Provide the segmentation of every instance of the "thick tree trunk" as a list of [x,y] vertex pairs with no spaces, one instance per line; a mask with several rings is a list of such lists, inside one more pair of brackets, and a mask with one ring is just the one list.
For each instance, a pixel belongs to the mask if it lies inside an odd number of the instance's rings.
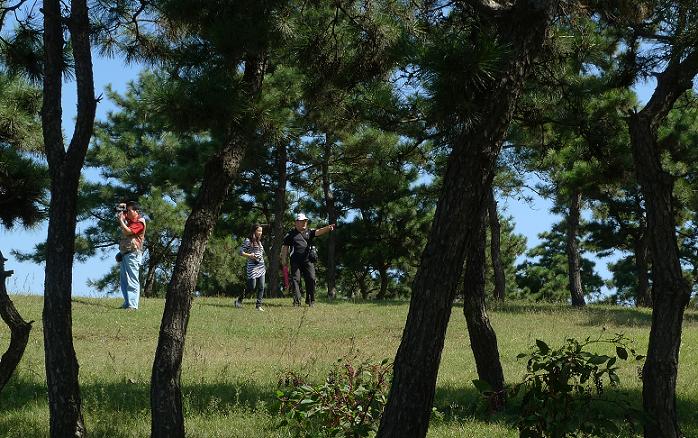
[[13,273],[13,271],[4,271],[5,265],[4,264],[6,260],[0,251],[0,316],[7,325],[10,330],[10,343],[7,350],[0,359],[0,394],[14,372],[22,357],[28,341],[33,321],[28,322],[24,321],[12,302],[7,293],[5,282]]
[[655,420],[645,425],[644,434],[646,438],[682,438],[676,411],[676,388],[683,315],[690,298],[691,287],[683,277],[676,236],[675,213],[673,203],[673,177],[662,169],[660,148],[657,143],[657,130],[679,97],[692,86],[694,77],[698,72],[698,51],[684,57],[674,56],[667,65],[666,70],[657,76],[657,86],[653,95],[643,110],[630,116],[629,127],[635,168],[645,202],[647,217],[647,231],[652,262],[652,300],[653,304],[652,321],[647,357],[643,369],[643,403],[645,412]]
[[54,437],[83,437],[86,432],[81,410],[81,399],[78,378],[78,365],[72,338],[71,292],[76,220],[76,206],[79,177],[93,128],[96,107],[89,36],[88,10],[85,0],[75,0],[70,3],[71,16],[68,22],[71,38],[77,86],[77,115],[74,132],[67,152],[64,147],[61,125],[62,121],[61,92],[64,62],[64,44],[61,11],[61,3],[57,0],[47,0],[43,2],[44,26],[44,69],[42,119],[43,136],[51,180],[44,295],[43,324],[45,358],[50,416],[50,434]]
[[277,185],[275,189],[274,206],[274,217],[272,229],[272,241],[269,258],[270,262],[269,279],[269,285],[268,290],[271,297],[280,297],[281,295],[279,271],[281,266],[280,254],[284,236],[284,220],[286,208],[287,165],[288,159],[287,145],[284,143],[279,143],[276,150],[277,156],[276,160],[277,170]]
[[501,226],[497,210],[497,202],[494,195],[494,190],[490,188],[490,193],[488,201],[488,214],[490,233],[490,253],[494,277],[494,298],[498,301],[504,301],[506,282],[505,274],[501,258]]
[[502,43],[508,44],[507,57],[491,82],[473,96],[473,102],[478,111],[475,123],[453,142],[428,242],[422,254],[419,268],[414,281],[409,311],[402,339],[394,363],[394,375],[388,400],[378,433],[378,437],[424,437],[427,433],[442,349],[456,291],[462,273],[466,249],[477,233],[481,212],[486,205],[496,160],[516,103],[533,60],[542,47],[556,1],[525,1],[521,0],[490,27],[496,26]]
[[[322,168],[322,173],[323,189],[325,200],[325,205],[328,215],[328,224],[335,224],[337,220],[337,215],[334,197],[331,186],[331,181],[329,171],[330,166],[333,142],[331,140],[331,136],[327,133],[324,148],[324,154]],[[331,300],[336,297],[336,265],[335,261],[336,241],[336,233],[329,233],[328,240],[327,267],[327,282],[328,298]]]
[[464,304],[463,311],[467,324],[469,337],[479,379],[488,383],[494,393],[489,400],[490,410],[500,410],[504,405],[505,400],[504,377],[499,355],[496,334],[490,323],[485,306],[485,258],[486,236],[485,215],[482,213],[480,231],[470,242],[466,257],[466,264],[464,278]]
[[566,247],[568,266],[569,290],[570,290],[572,306],[577,307],[581,307],[585,306],[584,292],[582,287],[581,278],[581,269],[578,239],[581,211],[581,194],[575,191],[571,197],[567,216],[566,239]]
[[643,370],[643,402],[645,410],[657,422],[648,424],[645,428],[645,438],[665,437],[674,438],[682,437],[676,413],[676,383],[683,314],[690,297],[690,287],[683,277],[676,240],[672,194],[673,190],[673,178],[663,171],[656,148],[656,133],[649,129],[649,124],[639,115],[633,115],[629,123],[638,177],[642,185],[647,207],[649,239],[652,253],[662,255],[653,259],[653,281],[652,290],[653,314],[647,358]]
[[[185,436],[181,388],[181,367],[193,292],[195,288],[201,263],[208,240],[219,216],[221,206],[233,180],[237,175],[240,162],[244,155],[248,144],[255,136],[254,121],[247,118],[230,130],[228,143],[206,163],[201,187],[191,213],[186,222],[172,278],[168,286],[165,305],[152,372],[151,385],[151,410],[152,414],[151,437],[173,438]],[[255,57],[246,61],[244,80],[248,88],[248,95],[252,101],[259,95],[263,74],[263,59]]]

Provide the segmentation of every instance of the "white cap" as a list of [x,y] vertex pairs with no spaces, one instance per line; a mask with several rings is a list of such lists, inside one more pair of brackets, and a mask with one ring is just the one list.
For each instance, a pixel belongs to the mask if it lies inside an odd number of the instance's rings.
[[295,220],[298,221],[306,221],[309,219],[302,213],[298,213]]

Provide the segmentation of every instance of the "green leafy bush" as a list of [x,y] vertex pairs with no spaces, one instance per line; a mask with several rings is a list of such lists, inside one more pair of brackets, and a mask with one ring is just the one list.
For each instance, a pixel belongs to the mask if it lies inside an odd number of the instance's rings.
[[323,384],[314,386],[305,382],[306,378],[292,372],[287,372],[280,380],[277,396],[281,403],[280,409],[283,416],[282,424],[287,426],[296,436],[331,437],[364,437],[377,430],[384,407],[386,403],[392,366],[385,360],[378,364],[362,363],[355,367],[348,360],[340,359]]
[[[626,360],[630,357],[638,361],[644,358],[629,347],[631,341],[622,334],[618,334],[613,337],[591,339],[588,337],[582,342],[572,338],[567,339],[565,345],[557,349],[551,349],[543,340],[537,340],[531,352],[519,354],[518,359],[527,358],[527,371],[522,382],[514,386],[512,396],[521,396],[521,413],[517,424],[521,438],[536,437],[572,437],[618,435],[621,430],[619,425],[609,417],[615,416],[642,421],[643,411],[632,407],[628,401],[618,397],[608,398],[605,394],[606,386],[616,386],[621,382],[617,373],[617,359]],[[615,355],[596,354],[585,350],[594,344],[607,344],[615,348]]]

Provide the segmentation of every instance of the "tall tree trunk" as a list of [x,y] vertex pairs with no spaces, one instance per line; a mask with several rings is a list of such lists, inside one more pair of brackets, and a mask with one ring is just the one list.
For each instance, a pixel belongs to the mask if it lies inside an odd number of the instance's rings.
[[69,26],[77,87],[77,115],[74,132],[67,151],[64,146],[61,127],[62,119],[61,97],[64,60],[64,44],[61,11],[62,4],[57,0],[47,0],[43,2],[44,26],[44,64],[43,103],[41,113],[43,135],[51,182],[45,277],[43,320],[44,344],[50,419],[50,434],[54,437],[78,437],[86,435],[86,431],[81,411],[81,399],[78,378],[79,367],[72,340],[72,317],[71,300],[72,274],[75,239],[77,193],[80,174],[93,128],[96,106],[91,58],[88,10],[85,0],[70,1],[70,17],[67,21]]
[[657,86],[647,105],[628,119],[635,168],[645,202],[650,253],[652,257],[652,300],[653,304],[652,321],[647,357],[643,369],[643,404],[646,413],[656,421],[645,424],[644,434],[646,438],[678,438],[682,436],[678,422],[676,408],[676,384],[683,315],[691,293],[690,286],[683,276],[676,236],[675,212],[673,202],[673,177],[662,169],[660,148],[657,143],[657,130],[680,96],[692,87],[693,79],[698,72],[698,50],[686,56],[673,56],[664,71],[657,76]]
[[380,288],[376,298],[380,300],[386,299],[388,282],[389,278],[388,273],[388,265],[380,265],[379,271],[380,283]]
[[480,231],[470,242],[467,252],[464,279],[464,303],[463,312],[466,319],[471,346],[475,360],[478,378],[488,383],[494,393],[490,400],[490,410],[500,410],[503,406],[505,401],[504,378],[498,350],[496,335],[490,323],[485,306],[485,262],[486,232],[485,215],[481,214],[481,220]]
[[369,291],[366,279],[368,274],[364,271],[358,279],[359,287],[361,296],[363,300],[367,300],[368,299]]
[[[203,179],[194,207],[186,222],[171,281],[168,286],[165,305],[152,372],[151,385],[151,410],[152,414],[151,437],[185,437],[181,387],[181,367],[193,292],[195,288],[201,263],[208,240],[219,216],[220,210],[233,179],[237,176],[239,165],[248,145],[255,137],[255,121],[247,116],[230,130],[226,145],[206,163]],[[264,62],[262,57],[252,56],[246,60],[244,78],[251,103],[256,99],[261,89]]]
[[[324,146],[324,154],[322,166],[322,173],[323,189],[325,200],[325,205],[328,215],[328,224],[335,224],[337,220],[337,215],[334,196],[331,186],[330,172],[329,174],[331,160],[333,143],[330,134],[326,134],[326,140]],[[335,261],[336,243],[336,233],[330,233],[328,237],[327,270],[327,282],[328,298],[331,300],[336,297],[336,265]]]
[[569,289],[571,296],[572,307],[581,307],[585,306],[584,293],[581,282],[581,270],[578,238],[580,222],[581,208],[581,193],[575,191],[572,193],[567,217],[566,238],[566,247],[568,266]]
[[10,330],[10,343],[7,350],[0,359],[0,394],[14,372],[22,357],[28,341],[33,321],[28,322],[24,321],[12,302],[7,293],[5,282],[13,273],[13,271],[4,271],[6,260],[0,251],[0,316],[7,325]]
[[158,261],[156,257],[154,257],[152,251],[148,260],[148,264],[147,269],[145,274],[145,278],[143,290],[143,297],[153,297],[156,295],[154,290],[155,284],[155,277]]
[[491,188],[488,203],[488,215],[491,241],[490,242],[490,253],[494,277],[494,298],[500,302],[504,300],[506,284],[505,274],[501,258],[501,226],[497,210],[497,202],[495,198],[493,188]]
[[636,274],[638,279],[638,289],[636,292],[636,305],[642,307],[652,307],[652,301],[651,290],[649,280],[649,268],[651,261],[651,255],[649,251],[649,243],[647,233],[647,228],[646,211],[640,195],[639,194],[634,197],[636,214],[639,219],[639,224],[637,232],[634,236],[634,245]]
[[277,145],[276,155],[277,175],[277,184],[275,189],[274,206],[274,217],[272,229],[272,237],[271,252],[269,257],[270,261],[269,284],[268,288],[270,296],[277,297],[281,296],[279,273],[281,265],[280,254],[284,236],[284,220],[286,208],[287,163],[288,159],[287,145],[282,142]]
[[[442,349],[456,291],[463,269],[465,253],[472,239],[476,237],[481,213],[486,205],[496,160],[505,134],[532,62],[541,50],[553,12],[556,1],[521,0],[500,18],[491,18],[493,23],[482,23],[497,31],[500,40],[508,46],[506,58],[491,82],[475,93],[473,102],[478,110],[478,116],[472,126],[453,142],[428,242],[422,254],[419,268],[414,281],[410,306],[401,343],[394,362],[394,375],[388,400],[378,433],[378,437],[424,437],[427,433]],[[488,15],[497,15],[501,12],[489,11]],[[483,9],[490,8],[481,3]]]
[[649,255],[648,240],[646,234],[646,230],[641,229],[638,234],[635,240],[635,261],[636,273],[638,280],[638,289],[636,293],[636,305],[640,307],[652,307],[652,301],[648,270],[649,264]]

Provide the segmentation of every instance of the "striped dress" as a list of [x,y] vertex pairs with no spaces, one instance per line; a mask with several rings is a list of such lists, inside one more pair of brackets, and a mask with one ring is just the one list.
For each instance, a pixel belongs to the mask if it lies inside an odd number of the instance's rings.
[[240,254],[245,253],[254,254],[256,259],[260,261],[256,262],[254,258],[248,258],[247,261],[246,268],[247,278],[250,279],[258,278],[264,276],[266,272],[264,258],[264,249],[260,242],[259,246],[253,245],[249,238],[246,238],[240,250]]

